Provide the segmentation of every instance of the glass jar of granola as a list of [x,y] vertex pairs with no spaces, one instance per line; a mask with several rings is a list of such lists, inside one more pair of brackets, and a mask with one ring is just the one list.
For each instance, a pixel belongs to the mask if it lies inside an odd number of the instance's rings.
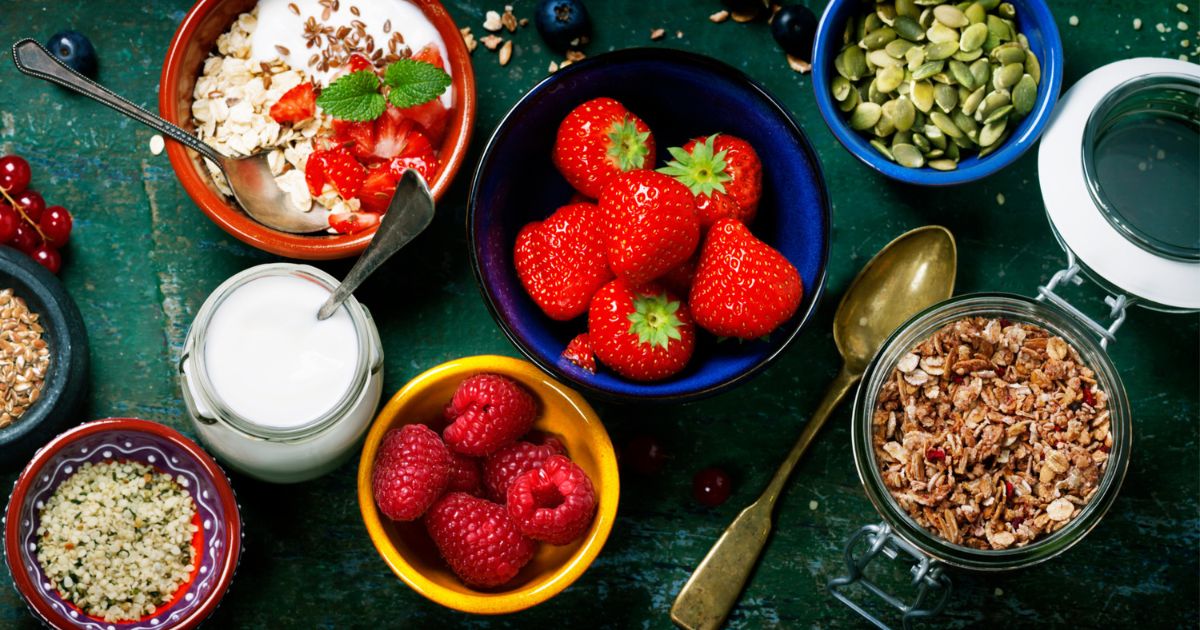
[[351,456],[369,425],[382,392],[383,354],[379,333],[368,310],[352,296],[327,320],[318,320],[317,311],[339,282],[314,266],[278,263],[253,267],[231,277],[208,297],[190,328],[179,367],[183,397],[195,429],[207,447],[223,461],[243,473],[269,482],[288,483],[309,480],[331,471]]

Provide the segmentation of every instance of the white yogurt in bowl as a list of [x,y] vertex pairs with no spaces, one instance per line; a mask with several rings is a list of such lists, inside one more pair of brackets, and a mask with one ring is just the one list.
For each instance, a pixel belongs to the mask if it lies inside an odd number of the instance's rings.
[[382,385],[382,351],[378,332],[367,310],[351,296],[331,318],[320,322],[315,314],[339,282],[327,274],[307,265],[279,263],[253,267],[228,279],[208,297],[190,328],[180,366],[182,391],[193,423],[202,440],[226,463],[249,475],[271,482],[299,482],[327,473],[349,457],[374,416]]

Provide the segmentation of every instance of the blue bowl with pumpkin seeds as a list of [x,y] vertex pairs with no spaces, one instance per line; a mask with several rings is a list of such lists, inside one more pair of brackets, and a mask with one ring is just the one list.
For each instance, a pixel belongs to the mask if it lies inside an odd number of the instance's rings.
[[[981,179],[1010,165],[1035,144],[1046,126],[1059,96],[1063,77],[1063,52],[1061,39],[1052,13],[1044,0],[1006,0],[1014,7],[1016,30],[1028,39],[1028,48],[1037,58],[1042,70],[1034,106],[996,150],[982,157],[974,151],[959,161],[956,169],[943,171],[926,166],[918,168],[905,167],[891,160],[870,144],[872,133],[853,130],[848,121],[850,115],[840,110],[831,92],[832,82],[839,76],[834,63],[844,45],[844,33],[850,20],[874,9],[878,4],[861,0],[831,0],[820,19],[813,50],[813,82],[818,109],[835,137],[854,155],[873,169],[892,179],[921,186],[939,186],[960,184]],[[918,6],[921,11],[929,7]]]

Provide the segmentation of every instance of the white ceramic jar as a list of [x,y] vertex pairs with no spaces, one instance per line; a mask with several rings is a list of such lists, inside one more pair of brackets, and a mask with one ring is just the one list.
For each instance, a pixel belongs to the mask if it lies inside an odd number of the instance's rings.
[[345,461],[353,452],[371,422],[382,392],[383,356],[379,333],[368,310],[351,295],[329,320],[318,321],[315,313],[339,283],[334,277],[309,265],[275,263],[252,267],[226,280],[206,299],[189,330],[179,368],[183,396],[195,429],[206,446],[228,465],[255,478],[276,483],[300,482],[326,474]]

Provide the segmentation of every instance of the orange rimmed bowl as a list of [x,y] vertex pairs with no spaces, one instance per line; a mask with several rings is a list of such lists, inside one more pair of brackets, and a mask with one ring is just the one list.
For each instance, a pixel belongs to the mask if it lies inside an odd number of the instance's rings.
[[[430,369],[407,383],[381,410],[366,439],[358,471],[358,496],[360,509],[371,540],[392,571],[416,592],[446,607],[475,614],[501,614],[519,611],[546,601],[577,580],[598,556],[610,533],[616,514],[620,491],[617,464],[611,440],[593,409],[579,394],[551,378],[529,362],[508,357],[478,356],[451,361]],[[561,547],[542,543],[533,559],[509,584],[495,589],[477,590],[462,583],[443,561],[421,522],[399,523],[384,517],[377,508],[372,489],[372,468],[380,442],[387,431],[408,424],[438,419],[459,384],[470,376],[485,372],[505,375],[523,384],[538,398],[542,411],[534,428],[561,438],[569,457],[588,474],[597,492],[597,512],[591,528],[580,541]]]
[[[252,219],[215,187],[199,155],[174,142],[168,142],[167,151],[173,168],[186,192],[208,217],[229,234],[251,246],[284,257],[309,260],[325,260],[355,256],[365,249],[375,232],[375,228],[348,235],[297,235],[271,229]],[[191,112],[193,90],[204,61],[215,46],[217,38],[228,29],[239,14],[252,10],[257,0],[199,0],[186,15],[170,43],[160,79],[159,112],[164,119],[189,131],[194,131]],[[469,55],[457,26],[438,0],[407,0],[420,9],[435,27],[445,44],[454,95],[453,106],[446,136],[439,150],[440,169],[429,188],[436,202],[444,195],[464,160],[473,127],[476,108],[475,81]]]

